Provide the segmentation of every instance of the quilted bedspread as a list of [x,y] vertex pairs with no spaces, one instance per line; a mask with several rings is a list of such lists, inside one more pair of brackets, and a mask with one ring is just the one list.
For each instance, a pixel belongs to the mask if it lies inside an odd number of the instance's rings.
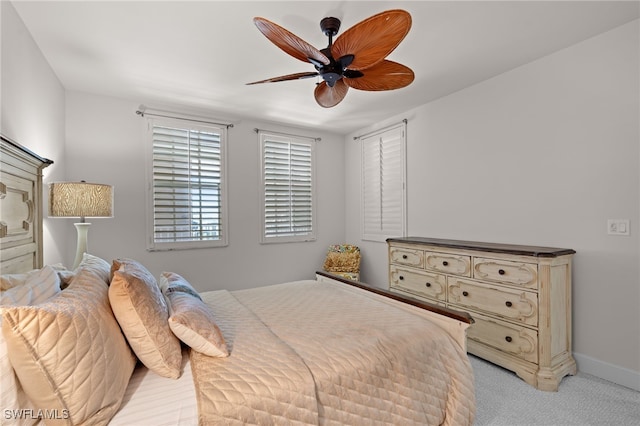
[[290,424],[352,425],[369,424],[404,425],[471,425],[474,419],[475,401],[472,370],[466,352],[443,330],[428,320],[377,300],[364,291],[360,295],[344,288],[342,284],[311,281],[296,282],[233,292],[222,291],[203,293],[203,299],[212,308],[232,354],[227,358],[210,358],[192,350],[191,363],[196,387],[200,424],[239,424],[273,425]]

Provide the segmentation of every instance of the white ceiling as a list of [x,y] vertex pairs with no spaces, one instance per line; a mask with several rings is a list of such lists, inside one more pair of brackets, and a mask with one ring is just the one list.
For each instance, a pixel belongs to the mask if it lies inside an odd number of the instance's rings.
[[[63,85],[66,89],[124,98],[150,106],[171,104],[180,109],[215,112],[215,118],[249,117],[303,127],[321,127],[328,131],[345,134],[464,88],[638,18],[639,1],[486,1],[252,1],[81,1],[12,1],[13,5]],[[317,106],[313,96],[316,79],[310,79],[248,86],[244,83],[297,72],[314,71],[313,66],[290,57],[265,38],[253,25],[252,17],[261,16],[281,25],[319,49],[326,47],[327,39],[318,26],[322,17],[333,16],[342,19],[341,32],[373,14],[395,8],[405,9],[412,15],[413,25],[407,37],[387,58],[411,67],[417,78],[406,88],[384,92],[365,92],[352,89],[338,106],[328,109]]]

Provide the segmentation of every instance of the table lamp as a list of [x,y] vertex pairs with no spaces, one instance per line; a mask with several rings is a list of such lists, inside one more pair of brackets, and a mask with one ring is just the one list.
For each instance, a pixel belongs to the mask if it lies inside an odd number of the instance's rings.
[[80,218],[80,223],[73,223],[77,230],[77,249],[73,269],[78,267],[88,247],[87,237],[90,224],[84,218],[96,218],[113,217],[113,186],[79,181],[81,182],[61,182],[49,184],[49,217]]

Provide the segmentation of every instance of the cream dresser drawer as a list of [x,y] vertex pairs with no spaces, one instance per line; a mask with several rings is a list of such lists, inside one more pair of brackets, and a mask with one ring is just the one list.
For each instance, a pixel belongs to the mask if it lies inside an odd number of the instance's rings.
[[412,295],[419,299],[469,313],[476,321],[467,330],[467,349],[471,353],[513,371],[529,384],[541,390],[556,391],[563,376],[576,373],[576,365],[572,356],[571,305],[571,272],[574,250],[558,248],[450,240],[417,237],[388,239],[389,259],[389,286],[392,290]]
[[470,276],[471,264],[471,258],[468,256],[462,256],[458,255],[427,251],[425,254],[425,269],[436,271],[443,273],[454,274],[464,276]]
[[392,265],[390,270],[391,288],[400,290],[421,296],[441,301],[446,301],[446,276],[427,272],[413,270]]
[[448,301],[470,310],[479,311],[495,315],[504,319],[533,326],[538,326],[538,306],[537,293],[496,286],[456,277],[448,277]]
[[506,260],[500,260],[474,257],[473,277],[482,280],[535,289],[537,288],[537,265],[519,262],[515,262]]
[[424,268],[424,251],[420,250],[403,248],[392,247],[389,252],[389,256],[391,263],[409,266],[419,268]]
[[488,317],[478,314],[471,314],[476,322],[468,330],[467,334],[468,338],[488,346],[530,362],[538,363],[538,339],[536,331],[525,327],[496,321]]

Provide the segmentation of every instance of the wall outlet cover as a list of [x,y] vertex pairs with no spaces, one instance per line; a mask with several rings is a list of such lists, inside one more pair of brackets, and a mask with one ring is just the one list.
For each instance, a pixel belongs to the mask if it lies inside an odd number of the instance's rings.
[[609,219],[607,222],[607,233],[610,235],[629,235],[629,219]]

